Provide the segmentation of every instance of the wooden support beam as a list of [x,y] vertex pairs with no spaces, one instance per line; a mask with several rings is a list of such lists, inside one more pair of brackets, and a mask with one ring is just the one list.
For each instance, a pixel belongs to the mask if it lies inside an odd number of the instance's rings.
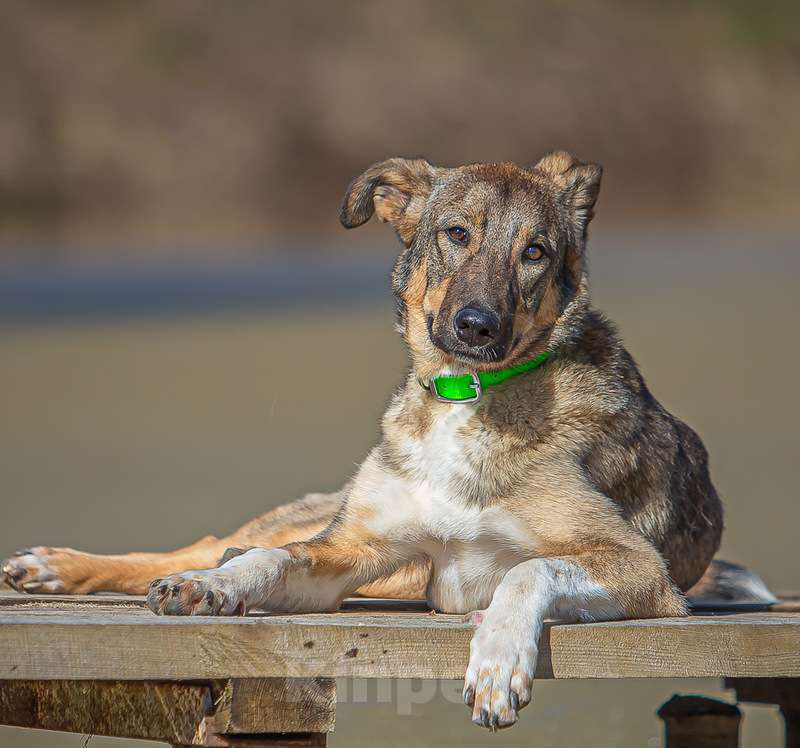
[[[277,733],[270,734],[239,736],[231,736],[219,741],[205,744],[210,748],[314,748],[326,746],[327,738],[326,733],[308,733],[286,734]],[[180,744],[172,744],[172,748],[198,748],[195,746],[188,746]]]
[[228,681],[218,698],[215,714],[215,729],[220,733],[231,735],[246,733],[295,733],[302,732],[325,733],[334,730],[336,706],[336,685],[333,679],[290,678],[286,679],[240,679]]
[[0,724],[13,726],[108,736],[162,741],[178,744],[202,744],[200,737],[201,725],[213,706],[210,687],[172,683],[81,681],[0,681]]
[[658,715],[665,723],[665,748],[738,748],[741,712],[735,705],[702,696],[685,696],[675,695],[658,710]]
[[[800,748],[800,678],[725,678],[725,687],[735,689],[738,701],[756,703],[778,705],[784,719],[785,731],[785,748]],[[800,649],[798,649],[798,658],[800,658]]]
[[126,681],[0,681],[0,724],[21,727],[160,741],[181,746],[204,746],[208,748],[245,748],[265,746],[325,746],[325,735],[334,727],[336,698],[335,681],[324,679],[226,681],[216,685],[216,692],[212,685]]

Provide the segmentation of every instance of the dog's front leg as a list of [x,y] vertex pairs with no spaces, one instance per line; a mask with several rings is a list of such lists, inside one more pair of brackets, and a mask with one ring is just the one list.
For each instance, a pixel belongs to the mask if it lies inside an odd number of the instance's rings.
[[378,458],[371,454],[348,490],[342,508],[328,528],[309,541],[291,543],[279,548],[254,548],[232,558],[217,568],[184,572],[153,581],[148,592],[148,604],[155,613],[171,615],[238,615],[252,608],[261,608],[276,612],[317,612],[337,609],[342,599],[364,585],[388,576],[402,566],[421,557],[420,539],[413,514],[398,510],[398,500],[403,498],[407,488],[403,480],[386,471]]
[[538,654],[538,643],[544,619],[551,618],[569,622],[584,622],[639,617],[676,616],[685,614],[683,603],[667,576],[663,562],[654,548],[643,548],[644,543],[634,542],[633,547],[598,549],[582,555],[531,559],[512,568],[497,587],[489,607],[473,616],[478,626],[471,643],[469,666],[465,677],[464,700],[473,710],[473,722],[492,730],[515,724],[519,710],[529,702]]

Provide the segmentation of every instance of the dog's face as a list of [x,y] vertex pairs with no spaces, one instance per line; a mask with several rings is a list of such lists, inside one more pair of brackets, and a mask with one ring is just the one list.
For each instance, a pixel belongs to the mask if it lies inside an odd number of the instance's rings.
[[597,165],[580,163],[567,153],[552,153],[528,171],[511,164],[478,164],[449,169],[434,167],[424,160],[391,159],[371,167],[350,185],[342,205],[341,222],[349,228],[362,224],[373,214],[393,225],[406,249],[398,258],[393,277],[401,325],[417,366],[427,376],[446,371],[500,368],[527,358],[539,339],[553,326],[583,278],[585,234],[599,189],[601,170]]

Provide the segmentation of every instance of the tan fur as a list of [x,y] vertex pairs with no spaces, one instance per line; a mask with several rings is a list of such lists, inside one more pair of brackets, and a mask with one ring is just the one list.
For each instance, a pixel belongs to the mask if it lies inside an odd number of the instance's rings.
[[[427,334],[426,311],[426,298],[428,294],[427,263],[424,259],[413,272],[403,295],[408,312],[403,332],[404,339],[414,355],[417,362],[416,371],[418,377],[424,382],[440,371],[446,360],[441,352],[432,345]],[[437,304],[437,310],[448,287],[448,283],[444,282],[440,285],[441,299],[437,293],[429,302],[433,309],[433,303]]]

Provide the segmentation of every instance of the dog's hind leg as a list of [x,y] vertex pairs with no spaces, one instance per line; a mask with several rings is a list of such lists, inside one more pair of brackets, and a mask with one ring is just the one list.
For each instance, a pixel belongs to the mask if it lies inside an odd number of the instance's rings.
[[[19,551],[0,565],[0,581],[4,580],[15,590],[37,594],[84,594],[101,591],[134,594],[145,594],[152,579],[192,569],[214,567],[221,563],[227,552],[228,558],[236,554],[236,549],[244,550],[254,547],[273,547],[310,539],[329,525],[342,503],[341,493],[328,494],[310,494],[299,500],[280,506],[249,522],[231,535],[220,540],[210,535],[187,547],[167,553],[132,553],[120,555],[100,555],[82,552],[73,549],[39,546]],[[410,565],[359,590],[358,594],[373,597],[424,599],[430,570],[427,564],[418,563]]]
[[38,546],[18,551],[1,565],[5,580],[14,590],[36,594],[84,594],[98,591],[143,594],[150,579],[161,570],[190,568],[197,563],[214,563],[228,544],[212,536],[208,536],[187,547],[168,553],[133,553],[118,555],[102,555],[82,552],[69,548]]
[[217,566],[227,548],[234,546],[277,545],[309,539],[329,525],[341,502],[339,495],[312,494],[292,503],[281,506],[250,522],[228,537],[219,539],[210,535],[182,549],[164,553],[131,553],[120,555],[101,555],[83,552],[68,548],[37,546],[18,551],[0,564],[0,577],[16,590],[32,593],[59,594],[83,594],[100,591],[145,594],[152,578],[193,568]]

